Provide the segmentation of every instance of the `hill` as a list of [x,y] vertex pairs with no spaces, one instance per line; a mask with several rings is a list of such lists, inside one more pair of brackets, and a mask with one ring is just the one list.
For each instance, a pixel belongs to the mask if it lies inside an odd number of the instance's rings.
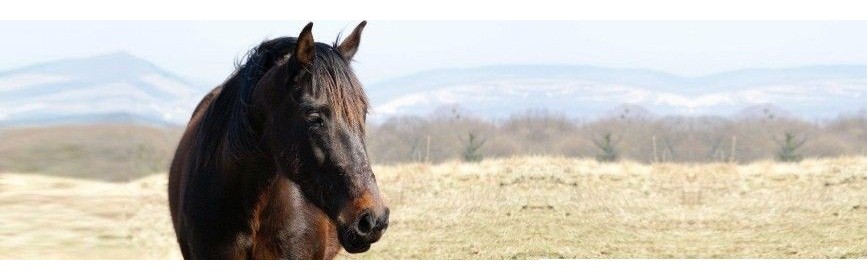
[[104,55],[48,62],[0,73],[0,126],[26,126],[56,124],[111,123],[131,123],[157,125],[180,125],[187,121],[193,109],[207,90],[190,82],[145,60],[124,52],[119,52]]
[[110,181],[124,181],[167,170],[177,144],[182,132],[181,128],[169,128],[131,124],[83,124],[73,125],[38,127],[17,127],[0,129],[0,172],[35,173],[81,178],[86,178]]
[[[578,65],[494,65],[474,68],[430,70],[365,86],[372,105],[371,121],[382,122],[392,117],[410,115],[435,115],[458,107],[474,116],[484,119],[504,119],[511,115],[531,110],[545,110],[562,114],[571,119],[589,119],[612,115],[612,111],[629,108],[648,116],[737,116],[756,107],[774,107],[806,120],[827,119],[846,113],[864,111],[866,99],[866,69],[864,65],[821,65],[775,69],[747,69],[696,77],[687,77],[645,69],[623,69]],[[199,85],[125,51],[97,56],[47,62],[0,73],[0,126],[37,126],[41,125],[110,123],[176,126],[185,124],[196,104],[212,85]]]
[[707,115],[728,116],[737,115],[742,108],[767,104],[774,105],[805,119],[827,118],[864,109],[866,100],[866,69],[864,65],[823,65],[776,69],[749,69],[695,77],[684,77],[656,71],[639,69],[619,69],[578,65],[504,65],[473,68],[432,70],[382,82],[368,87],[368,93],[373,102],[375,119],[381,120],[400,115],[423,115],[441,106],[457,104],[485,118],[505,118],[513,113],[534,109],[544,109],[564,114],[572,118],[592,118],[600,116],[625,103],[634,106],[642,106],[655,115]]

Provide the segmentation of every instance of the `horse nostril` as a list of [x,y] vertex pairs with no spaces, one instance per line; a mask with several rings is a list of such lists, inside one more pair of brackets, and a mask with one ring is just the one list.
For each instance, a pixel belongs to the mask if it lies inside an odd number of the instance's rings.
[[359,235],[365,236],[371,233],[375,227],[376,222],[372,214],[369,212],[362,215],[358,220],[356,224],[356,230]]

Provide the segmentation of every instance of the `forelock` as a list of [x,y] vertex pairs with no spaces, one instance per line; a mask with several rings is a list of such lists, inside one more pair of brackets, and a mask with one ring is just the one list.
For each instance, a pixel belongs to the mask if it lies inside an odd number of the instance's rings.
[[363,88],[353,72],[348,62],[331,46],[317,42],[315,46],[316,57],[310,69],[314,96],[320,97],[325,94],[332,112],[335,117],[344,122],[352,129],[363,132],[365,125],[365,119],[368,108],[368,101]]

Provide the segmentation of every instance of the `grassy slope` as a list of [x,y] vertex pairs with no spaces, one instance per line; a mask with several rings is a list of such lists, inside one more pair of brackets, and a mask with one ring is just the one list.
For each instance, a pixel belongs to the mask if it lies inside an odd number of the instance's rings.
[[[446,163],[432,166],[417,164],[374,167],[380,184],[392,207],[392,223],[384,238],[367,253],[356,255],[341,254],[339,258],[364,259],[526,259],[549,258],[866,258],[866,158],[808,160],[798,164],[760,162],[747,165],[644,165],[632,163],[600,164],[588,160],[524,157],[509,159],[487,160],[477,164]],[[165,203],[165,175],[155,175],[126,183],[112,183],[8,173],[0,177],[0,258],[179,258]]]
[[167,170],[168,166],[181,133],[181,128],[161,128],[138,125],[124,125],[103,124],[99,125],[77,125],[46,127],[8,128],[0,130],[0,172],[33,173],[111,181],[124,181]]

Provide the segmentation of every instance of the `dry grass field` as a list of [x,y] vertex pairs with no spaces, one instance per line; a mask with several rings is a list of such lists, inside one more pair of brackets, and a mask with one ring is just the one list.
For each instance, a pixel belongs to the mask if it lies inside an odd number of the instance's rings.
[[[692,165],[670,164],[644,165],[630,162],[603,164],[588,160],[536,157],[488,160],[474,164],[451,162],[436,165],[414,164],[374,167],[379,183],[392,208],[392,222],[384,238],[367,253],[355,255],[341,254],[339,258],[360,259],[529,259],[554,258],[866,258],[866,159],[859,157],[802,161],[798,163],[759,162],[746,165],[712,164]],[[164,173],[122,183],[113,183],[4,172],[0,177],[0,259],[179,259],[167,211]]]

